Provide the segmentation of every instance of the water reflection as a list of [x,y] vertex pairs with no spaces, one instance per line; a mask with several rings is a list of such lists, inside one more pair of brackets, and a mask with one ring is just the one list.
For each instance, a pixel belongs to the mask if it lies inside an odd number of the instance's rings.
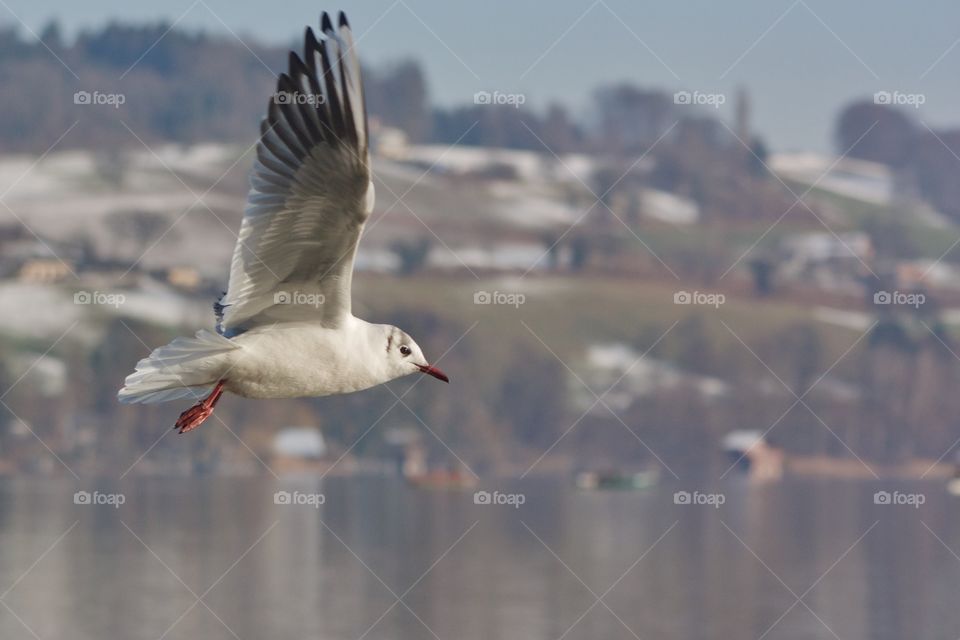
[[[873,504],[871,483],[789,482],[758,488],[731,482],[714,489],[727,497],[722,507],[673,504],[673,486],[642,492],[573,492],[565,482],[540,481],[495,488],[525,493],[523,507],[474,504],[471,493],[418,491],[386,479],[285,480],[140,480],[96,489],[125,495],[123,506],[73,504],[74,484],[20,478],[0,486],[0,595],[0,637],[93,639],[224,638],[442,638],[754,638],[951,638],[960,620],[954,597],[960,562],[944,545],[960,551],[960,535],[954,504],[935,483],[916,486],[928,499],[921,508]],[[277,489],[324,495],[322,506],[274,504]]]

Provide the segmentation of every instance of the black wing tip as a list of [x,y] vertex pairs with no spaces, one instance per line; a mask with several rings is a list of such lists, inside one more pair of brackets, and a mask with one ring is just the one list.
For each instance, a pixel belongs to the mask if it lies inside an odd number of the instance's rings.
[[315,70],[315,62],[314,58],[316,53],[319,52],[319,42],[312,28],[308,26],[305,31],[304,40],[304,61],[311,71]]
[[[357,122],[348,81],[359,82],[346,70],[342,51],[343,41],[332,20],[331,13],[325,11],[321,13],[320,32],[310,26],[305,26],[303,57],[296,51],[289,51],[287,72],[278,75],[276,90],[269,103],[266,116],[261,123],[262,144],[269,148],[271,143],[265,139],[271,130],[279,140],[273,140],[274,144],[281,143],[297,160],[302,160],[312,145],[324,142],[332,145],[338,143],[356,146],[366,131],[365,104],[362,121]],[[313,107],[283,101],[283,93],[305,91],[304,82],[310,85],[309,91],[326,97],[324,103]],[[345,12],[340,11],[336,16],[340,29],[350,28]],[[334,61],[332,49],[335,45],[340,56]],[[339,66],[341,75],[335,74],[335,66]],[[289,127],[279,126],[285,122]],[[269,157],[262,162],[268,164]],[[362,105],[362,92],[359,96]],[[278,150],[271,149],[275,155]]]
[[[324,11],[321,16],[321,31],[325,33],[334,31],[333,22],[328,12]],[[338,11],[337,21],[338,27],[343,27],[350,28],[350,24],[344,11]]]
[[304,67],[303,63],[296,51],[290,50],[288,57],[288,68],[291,75],[297,72]]
[[[271,99],[268,104],[266,121],[269,129],[273,129],[277,124],[280,112],[278,102],[275,95],[281,92],[279,90]],[[281,74],[282,77],[285,74]]]
[[[310,69],[307,64],[300,57],[295,51],[290,51],[288,58],[288,75],[292,85],[296,88],[301,83],[304,77],[308,77],[311,73]],[[280,76],[278,76],[278,85],[279,81]]]

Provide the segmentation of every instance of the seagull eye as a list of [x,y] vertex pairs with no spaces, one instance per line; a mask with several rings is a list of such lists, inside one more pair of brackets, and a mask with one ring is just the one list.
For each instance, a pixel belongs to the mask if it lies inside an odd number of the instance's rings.
[[402,345],[398,348],[402,356],[408,356],[410,355],[412,351],[410,347],[406,345]]

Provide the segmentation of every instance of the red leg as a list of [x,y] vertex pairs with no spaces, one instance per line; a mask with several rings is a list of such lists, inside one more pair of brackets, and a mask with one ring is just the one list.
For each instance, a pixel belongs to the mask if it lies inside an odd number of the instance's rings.
[[174,429],[178,429],[180,434],[186,433],[200,426],[213,412],[216,404],[222,395],[224,388],[225,381],[221,380],[216,385],[213,391],[206,398],[182,413],[175,424]]

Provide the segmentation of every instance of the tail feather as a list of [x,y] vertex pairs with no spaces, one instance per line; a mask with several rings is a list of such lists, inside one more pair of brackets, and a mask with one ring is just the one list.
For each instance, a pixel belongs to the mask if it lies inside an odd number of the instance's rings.
[[155,350],[147,357],[138,362],[135,372],[129,375],[118,395],[120,403],[157,403],[187,397],[202,397],[221,377],[225,363],[224,355],[239,347],[230,340],[213,332],[202,330],[193,338],[179,337],[169,344]]

